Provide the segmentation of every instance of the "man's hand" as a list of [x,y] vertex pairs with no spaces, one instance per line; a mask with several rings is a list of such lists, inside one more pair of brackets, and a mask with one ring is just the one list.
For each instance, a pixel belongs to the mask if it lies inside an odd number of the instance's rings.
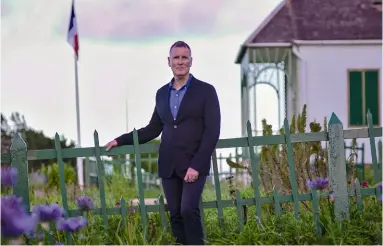
[[187,172],[184,179],[185,182],[189,182],[190,183],[195,181],[195,179],[196,181],[199,175],[199,172],[192,168],[188,168]]
[[116,146],[117,146],[117,141],[115,140],[113,140],[111,141],[105,145],[106,149],[106,151],[108,151],[112,148]]

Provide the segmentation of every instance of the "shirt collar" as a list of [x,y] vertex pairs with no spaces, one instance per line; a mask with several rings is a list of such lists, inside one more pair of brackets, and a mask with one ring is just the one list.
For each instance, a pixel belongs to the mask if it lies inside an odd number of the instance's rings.
[[[193,75],[191,74],[189,74],[189,77],[186,83],[181,89],[185,88],[187,89],[190,85]],[[169,84],[169,88],[172,89],[173,87],[174,77]]]

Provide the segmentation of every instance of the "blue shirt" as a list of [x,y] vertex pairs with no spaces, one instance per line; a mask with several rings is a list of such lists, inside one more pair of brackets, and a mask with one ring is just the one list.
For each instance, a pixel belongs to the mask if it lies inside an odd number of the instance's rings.
[[173,83],[171,81],[169,84],[170,95],[169,100],[169,104],[172,115],[174,120],[176,120],[176,119],[180,105],[185,94],[192,78],[192,75],[190,74],[189,78],[184,86],[177,90],[173,87]]

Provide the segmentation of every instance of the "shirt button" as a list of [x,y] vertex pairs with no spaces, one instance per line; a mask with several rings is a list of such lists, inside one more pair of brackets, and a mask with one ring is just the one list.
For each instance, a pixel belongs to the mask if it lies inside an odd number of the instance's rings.
[[174,125],[175,130],[177,127],[177,125]]
[[175,95],[178,96],[178,94]]

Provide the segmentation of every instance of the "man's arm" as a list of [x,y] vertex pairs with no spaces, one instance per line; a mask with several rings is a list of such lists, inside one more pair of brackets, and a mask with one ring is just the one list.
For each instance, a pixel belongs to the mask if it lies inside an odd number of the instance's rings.
[[[163,127],[163,123],[162,123],[161,119],[156,110],[156,108],[154,108],[154,112],[153,113],[150,121],[148,125],[138,130],[138,135],[139,143],[142,144],[146,143],[154,139],[160,135],[162,131]],[[133,132],[129,132],[120,136],[115,139],[117,142],[117,146],[126,145],[132,145],[133,143]]]
[[207,100],[205,104],[204,115],[204,124],[205,128],[201,142],[198,150],[191,162],[190,167],[194,169],[199,172],[199,171],[205,163],[204,164],[202,160],[210,159],[213,152],[219,139],[220,134],[221,120],[220,107],[218,97],[215,89],[212,85],[210,88],[210,92],[207,97]]

